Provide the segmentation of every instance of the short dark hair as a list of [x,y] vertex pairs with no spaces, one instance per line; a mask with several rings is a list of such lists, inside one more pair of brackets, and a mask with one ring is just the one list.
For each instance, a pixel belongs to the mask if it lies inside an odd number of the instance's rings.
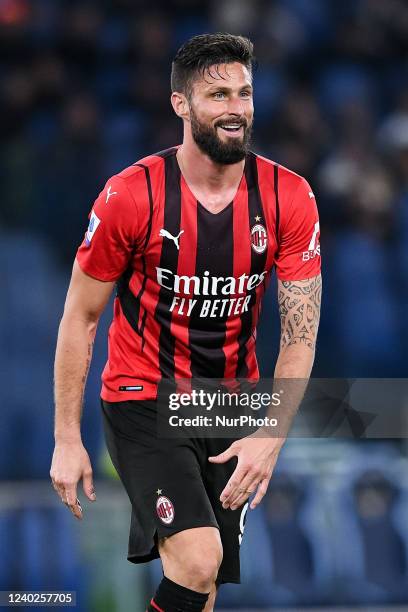
[[183,93],[189,97],[194,79],[202,75],[210,66],[228,63],[239,62],[246,66],[251,72],[255,59],[253,53],[253,44],[247,37],[225,33],[196,35],[183,44],[177,52],[172,63],[171,80],[171,90]]

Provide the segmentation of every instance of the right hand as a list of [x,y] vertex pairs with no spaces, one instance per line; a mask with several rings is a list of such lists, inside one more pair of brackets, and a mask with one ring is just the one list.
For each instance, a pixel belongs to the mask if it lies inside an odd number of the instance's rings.
[[56,442],[53,455],[50,473],[53,486],[64,504],[68,506],[77,519],[82,519],[82,509],[77,496],[77,485],[81,477],[83,482],[83,489],[86,496],[92,501],[96,500],[92,476],[92,468],[88,453],[80,440],[67,442],[63,441]]

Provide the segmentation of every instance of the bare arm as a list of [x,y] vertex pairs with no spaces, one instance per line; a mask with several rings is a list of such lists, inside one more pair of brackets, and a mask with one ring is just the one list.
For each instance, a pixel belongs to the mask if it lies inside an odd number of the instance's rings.
[[223,463],[234,456],[238,456],[238,464],[220,497],[223,507],[234,510],[243,504],[256,489],[256,494],[250,505],[252,510],[259,504],[266,492],[280,451],[283,445],[294,416],[302,399],[313,364],[320,312],[321,294],[321,275],[312,278],[298,281],[278,281],[278,300],[281,322],[281,333],[280,350],[275,369],[275,379],[280,379],[278,388],[284,390],[282,402],[276,415],[274,408],[270,412],[269,417],[278,417],[279,431],[271,436],[262,428],[250,436],[234,442],[227,450],[216,457],[208,458],[212,462]]
[[82,444],[80,427],[83,399],[86,381],[91,361],[93,343],[99,318],[110,297],[114,284],[113,282],[101,282],[86,275],[75,261],[62,319],[59,328],[54,370],[55,380],[55,447],[50,474],[55,488],[64,502],[69,506],[78,519],[82,516],[76,501],[76,486],[82,476],[84,491],[90,499],[94,499],[92,480],[92,471],[88,455]]
[[313,365],[320,314],[321,294],[322,287],[321,274],[312,278],[298,281],[284,281],[278,280],[278,301],[281,324],[280,350],[275,369],[275,378],[292,378],[305,379],[309,377]]
[[99,318],[110,297],[114,284],[113,282],[102,282],[92,278],[84,273],[75,261],[62,319],[60,324],[56,352],[54,373],[55,377],[55,440],[80,440],[80,424],[84,390],[92,356],[92,349]]

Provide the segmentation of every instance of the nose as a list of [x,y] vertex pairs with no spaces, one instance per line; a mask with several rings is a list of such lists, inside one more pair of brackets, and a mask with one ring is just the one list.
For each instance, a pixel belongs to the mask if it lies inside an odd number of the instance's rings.
[[228,110],[230,114],[236,115],[238,116],[242,116],[245,114],[245,110],[244,105],[242,99],[238,96],[232,96],[229,100],[228,106]]

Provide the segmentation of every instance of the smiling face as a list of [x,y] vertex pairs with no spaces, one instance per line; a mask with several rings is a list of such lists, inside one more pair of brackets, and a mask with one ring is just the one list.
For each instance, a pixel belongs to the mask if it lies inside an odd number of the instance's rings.
[[238,62],[211,66],[203,75],[193,81],[188,103],[189,112],[186,118],[190,123],[192,137],[199,148],[204,153],[214,162],[220,164],[234,164],[244,159],[249,147],[253,118],[252,76],[247,67]]

